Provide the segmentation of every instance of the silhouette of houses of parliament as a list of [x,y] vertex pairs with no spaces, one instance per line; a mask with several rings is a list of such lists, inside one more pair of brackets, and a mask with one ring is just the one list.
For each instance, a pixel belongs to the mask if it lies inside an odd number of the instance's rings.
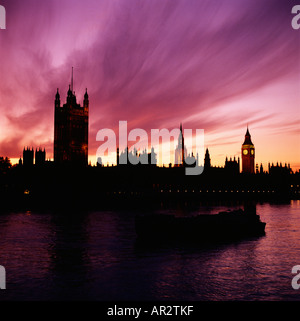
[[[199,155],[188,154],[184,141],[183,129],[181,123],[177,146],[174,152],[174,165],[168,164],[169,168],[157,166],[157,154],[152,146],[150,154],[146,149],[140,152],[135,149],[129,151],[128,146],[121,153],[117,147],[116,166],[111,166],[119,169],[97,170],[88,165],[88,133],[89,99],[87,89],[84,96],[83,106],[77,103],[75,94],[73,90],[73,73],[67,96],[66,103],[61,106],[60,95],[58,89],[55,97],[54,138],[54,162],[46,161],[46,153],[45,149],[24,148],[23,153],[23,168],[29,168],[33,165],[45,169],[44,174],[60,175],[59,165],[65,163],[70,165],[75,164],[79,166],[84,170],[77,172],[77,176],[81,175],[81,182],[85,181],[85,176],[87,172],[94,177],[99,174],[104,186],[109,186],[114,193],[119,185],[126,186],[128,190],[137,188],[136,181],[131,181],[130,176],[135,173],[148,181],[143,184],[152,183],[148,186],[157,186],[161,191],[170,190],[175,186],[185,186],[186,191],[193,185],[193,190],[202,185],[198,190],[228,190],[229,185],[231,190],[251,190],[245,185],[254,186],[254,180],[259,179],[259,183],[252,190],[258,189],[264,185],[266,190],[273,190],[266,185],[275,186],[279,183],[277,177],[286,177],[293,173],[289,164],[268,165],[268,171],[264,172],[263,166],[255,163],[255,148],[247,125],[247,128],[244,141],[241,147],[241,163],[240,157],[226,158],[223,168],[212,166],[208,147],[205,152],[204,163],[199,163]],[[203,166],[205,167],[202,175],[187,178],[184,173],[184,167]],[[99,158],[96,166],[102,168],[102,162]],[[60,168],[64,171],[69,167],[64,166]],[[244,178],[244,174],[249,177],[249,179]],[[19,164],[22,164],[21,158]]]
[[72,73],[72,79],[67,95],[66,103],[62,106],[61,105],[59,90],[58,89],[55,98],[54,134],[54,162],[59,164],[66,163],[86,166],[88,163],[88,130],[89,108],[89,99],[87,89],[84,95],[83,106],[77,103],[75,93],[73,90],[73,70]]
[[[81,165],[85,167],[88,162],[88,128],[89,106],[89,99],[87,89],[85,93],[82,107],[77,103],[75,93],[73,90],[73,71],[72,76],[71,84],[67,93],[67,99],[65,104],[61,107],[60,96],[58,89],[55,98],[54,140],[54,163],[59,164],[63,163]],[[268,173],[274,175],[287,175],[293,173],[289,163],[284,165],[281,163],[276,165],[268,163],[268,171],[264,172],[262,165],[255,164],[255,148],[252,142],[249,130],[247,126],[244,142],[241,147],[242,161],[242,173],[251,174],[263,174]],[[117,166],[126,165],[150,165],[153,167],[157,167],[157,154],[152,146],[150,154],[145,148],[141,153],[135,149],[131,151],[127,148],[120,153],[117,147]],[[224,167],[216,167],[211,165],[211,159],[208,147],[205,152],[204,163],[204,175],[218,176],[224,174],[236,175],[240,173],[240,157],[230,158],[226,157]],[[174,167],[199,166],[198,153],[196,159],[193,153],[188,154],[187,149],[184,143],[184,138],[182,124],[180,124],[180,133],[178,139],[178,143],[174,155]],[[35,150],[32,148],[23,148],[23,162],[20,157],[19,164],[28,167],[34,165],[41,166],[50,161],[46,161],[46,150],[40,148]],[[97,161],[97,166],[102,168],[102,161],[100,157]],[[172,167],[170,163],[168,167]]]
[[[255,150],[248,127],[241,149],[242,153],[242,170],[240,170],[240,157],[226,158],[224,167],[212,167],[210,154],[207,147],[204,159],[204,170],[201,175],[191,176],[185,175],[185,166],[203,166],[199,164],[199,155],[188,154],[181,125],[176,149],[174,155],[174,166],[157,166],[157,154],[152,146],[150,154],[146,149],[140,152],[135,149],[129,151],[128,146],[122,153],[117,149],[116,166],[103,167],[99,158],[97,166],[86,166],[88,162],[88,123],[89,103],[87,91],[84,96],[83,107],[78,104],[71,85],[67,94],[67,102],[61,107],[59,91],[55,95],[54,162],[46,161],[46,149],[23,148],[23,165],[21,158],[18,166],[14,167],[8,172],[10,183],[4,183],[0,186],[7,196],[7,201],[18,198],[19,202],[27,205],[27,201],[43,205],[50,201],[59,204],[82,206],[103,204],[107,201],[110,205],[116,200],[127,201],[138,200],[151,202],[164,200],[169,201],[175,200],[229,198],[245,199],[253,197],[263,198],[300,197],[299,181],[300,177],[300,172],[293,175],[290,165],[274,164],[268,166],[268,172],[264,172],[263,166],[254,165],[255,161]],[[73,166],[56,166],[64,163],[69,165],[76,164],[76,172]]]
[[[85,167],[88,163],[88,133],[89,111],[89,97],[86,89],[83,102],[83,106],[77,103],[75,92],[73,90],[73,68],[72,71],[72,76],[67,95],[66,103],[61,106],[60,96],[58,88],[55,96],[54,135],[54,163],[59,164],[63,163],[80,165]],[[150,154],[145,149],[139,154],[135,149],[131,151],[127,148],[120,153],[119,148],[117,148],[117,166],[124,165],[150,165],[153,167],[157,167],[157,155],[152,146]],[[258,167],[257,163],[255,167],[255,148],[252,142],[248,126],[241,149],[242,167],[241,172],[247,174],[261,174],[265,173],[262,164]],[[240,157],[230,158],[226,157],[224,167],[215,167],[211,165],[211,160],[209,151],[207,147],[204,159],[204,174],[213,176],[225,174],[236,175],[240,173]],[[200,166],[198,154],[194,157],[193,153],[189,154],[185,145],[182,124],[180,124],[180,132],[177,146],[174,152],[174,167]],[[34,150],[27,147],[23,152],[23,162],[24,166],[29,166],[33,165],[35,157],[35,164],[40,166],[46,163],[46,150],[36,149],[34,158]],[[284,174],[291,174],[292,172],[289,164],[284,166],[277,164],[277,166],[268,164],[268,172],[275,175]],[[97,161],[97,166],[102,168],[102,161],[100,157]],[[18,164],[22,164],[21,158]],[[168,167],[173,167],[170,163]]]
[[[293,173],[289,164],[268,164],[268,171],[264,172],[263,166],[255,165],[255,148],[248,127],[241,148],[241,165],[240,157],[226,158],[224,167],[212,167],[210,154],[207,147],[204,159],[199,161],[199,155],[188,154],[181,124],[177,147],[174,151],[174,166],[157,166],[157,154],[152,146],[150,154],[146,149],[140,152],[135,149],[129,151],[128,147],[121,152],[117,149],[117,166],[102,166],[100,158],[96,166],[88,166],[88,135],[89,113],[89,97],[86,89],[82,107],[77,101],[73,86],[73,70],[72,77],[67,94],[66,103],[62,105],[58,88],[54,102],[54,161],[46,161],[46,149],[23,148],[23,163],[21,157],[17,166],[10,166],[10,161],[2,161],[4,170],[0,168],[0,190],[7,206],[14,206],[18,204],[27,208],[27,204],[44,206],[57,204],[60,209],[63,203],[67,208],[72,205],[76,207],[97,206],[105,204],[115,204],[120,200],[121,206],[125,202],[133,203],[141,201],[142,205],[165,201],[189,200],[226,199],[234,198],[239,199],[246,199],[256,197],[260,199],[271,198],[275,200],[286,197],[290,199],[300,198],[300,171]],[[201,175],[186,175],[185,167],[205,167]],[[68,166],[59,166],[64,163]]]

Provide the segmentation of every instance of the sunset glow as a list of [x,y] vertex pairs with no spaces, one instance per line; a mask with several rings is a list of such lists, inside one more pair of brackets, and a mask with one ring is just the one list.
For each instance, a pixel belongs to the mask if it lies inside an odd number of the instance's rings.
[[[54,103],[56,89],[59,88],[62,102],[66,100],[72,65],[74,69],[74,88],[78,101],[82,104],[85,88],[88,88],[90,103],[89,134],[89,160],[94,166],[99,142],[95,141],[99,129],[110,128],[118,134],[118,121],[128,121],[128,129],[141,128],[149,132],[154,128],[178,128],[181,122],[184,128],[205,129],[205,146],[209,148],[213,166],[224,166],[225,157],[240,157],[243,140],[248,125],[256,152],[255,162],[267,169],[268,162],[289,163],[294,171],[300,169],[300,32],[291,28],[291,8],[297,1],[268,0],[264,1],[252,0],[243,1],[237,0],[211,1],[187,0],[115,0],[59,0],[46,1],[34,0],[4,0],[0,3],[6,8],[6,30],[0,30],[0,112],[0,156],[6,156],[17,162],[25,146],[46,148],[46,159],[53,159]],[[110,158],[115,161],[115,153]]]

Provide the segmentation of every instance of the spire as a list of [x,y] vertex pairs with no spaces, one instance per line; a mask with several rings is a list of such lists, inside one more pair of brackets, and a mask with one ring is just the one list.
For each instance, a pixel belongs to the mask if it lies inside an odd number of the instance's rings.
[[204,162],[204,166],[205,168],[209,168],[211,167],[211,163],[210,156],[208,148],[206,150]]
[[71,90],[73,94],[73,68],[72,66],[72,70],[71,83]]
[[87,89],[86,87],[86,91],[84,95],[84,99],[88,99],[88,96]]
[[178,147],[181,148],[183,143],[183,134],[182,127],[182,123],[180,123],[180,132],[178,138]]
[[181,138],[181,153],[182,165],[185,165],[185,160],[184,145],[184,137],[182,129],[182,124],[180,124]]
[[244,145],[253,145],[252,141],[251,140],[251,136],[248,128],[248,124],[247,126],[247,130],[245,136],[245,140],[243,144]]
[[57,88],[56,99],[56,100],[60,100],[59,88]]
[[72,94],[71,88],[71,84],[69,84],[68,96],[71,96]]
[[247,129],[245,137],[246,136],[251,136],[249,132],[248,126],[248,122],[247,124]]

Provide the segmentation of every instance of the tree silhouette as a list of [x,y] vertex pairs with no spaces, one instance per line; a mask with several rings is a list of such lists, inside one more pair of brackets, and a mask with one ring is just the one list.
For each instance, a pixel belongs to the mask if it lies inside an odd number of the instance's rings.
[[5,173],[10,169],[12,165],[10,159],[7,157],[3,158],[5,157],[0,157],[0,173]]

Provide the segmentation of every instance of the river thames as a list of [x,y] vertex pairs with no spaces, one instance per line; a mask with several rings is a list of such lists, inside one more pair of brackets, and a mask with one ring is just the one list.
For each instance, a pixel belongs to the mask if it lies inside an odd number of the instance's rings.
[[[292,270],[293,266],[300,265],[300,201],[296,200],[283,204],[257,203],[257,213],[266,224],[266,236],[248,239],[232,243],[207,245],[187,245],[143,247],[137,243],[133,220],[138,210],[122,210],[79,212],[29,211],[4,213],[0,214],[0,264],[6,268],[6,290],[0,291],[0,299],[13,301],[42,300],[145,301],[149,300],[222,301],[234,300],[243,301],[279,301],[300,300],[300,290],[293,289],[292,284],[293,275]],[[157,212],[181,215],[194,215],[200,213],[216,213],[222,210],[241,208],[239,205],[202,205],[189,211],[181,208],[156,210]]]

